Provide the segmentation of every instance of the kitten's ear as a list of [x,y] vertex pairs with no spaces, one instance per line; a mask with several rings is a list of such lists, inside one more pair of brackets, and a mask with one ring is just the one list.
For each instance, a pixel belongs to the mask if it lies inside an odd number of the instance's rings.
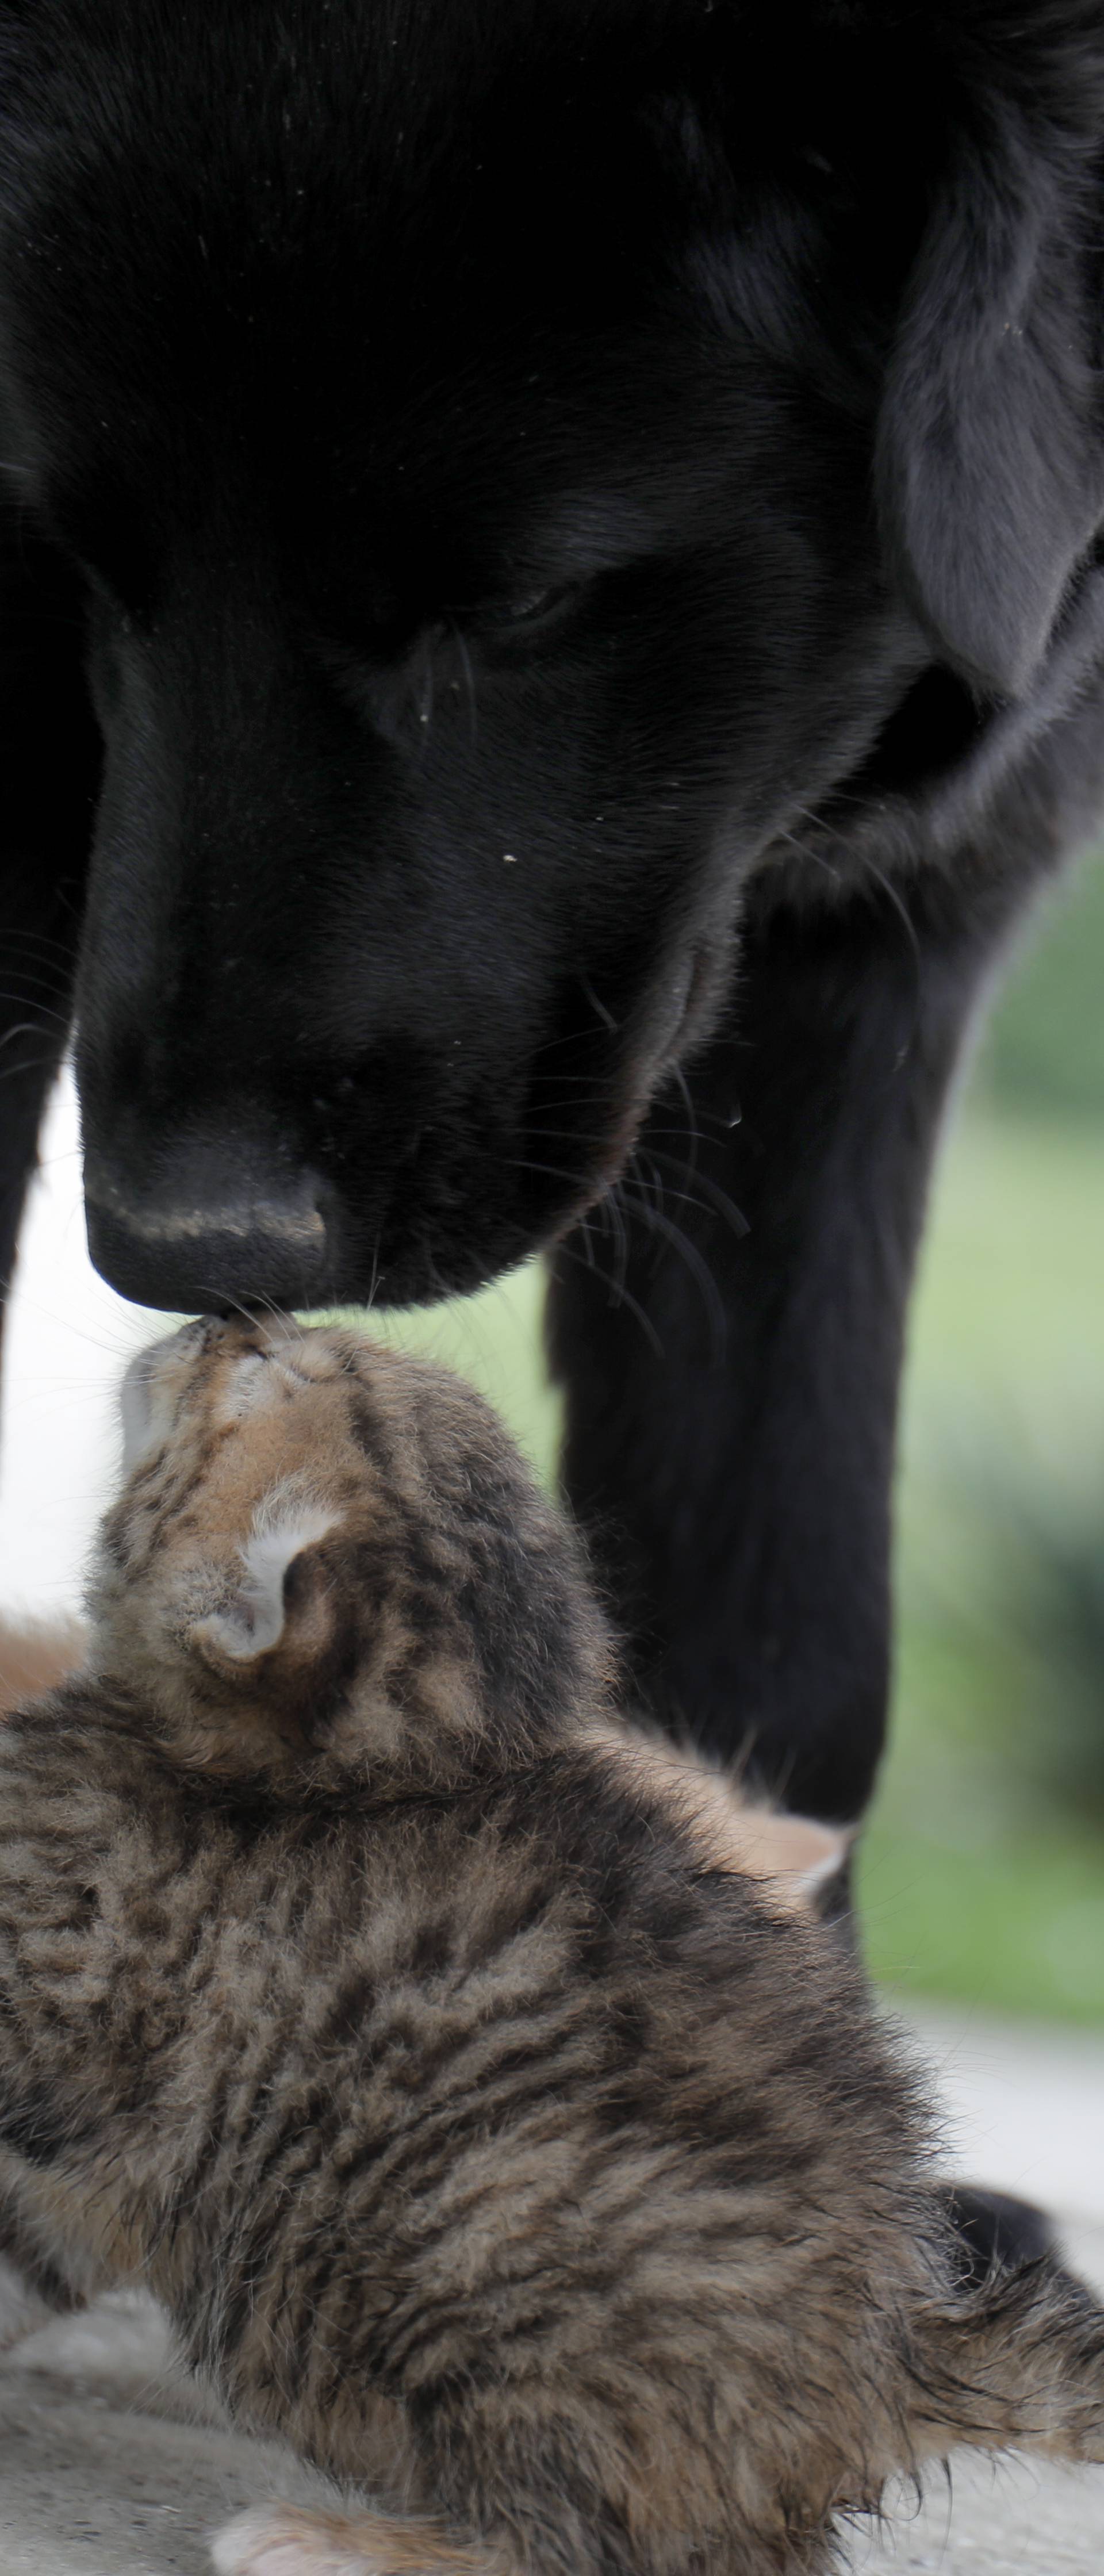
[[335,1602],[320,1543],[337,1524],[339,1515],[315,1506],[291,1510],[256,1530],[241,1552],[242,1580],[224,1607],[200,1620],[191,1631],[190,1640],[206,1662],[220,1669],[254,1670],[264,1657],[294,1655],[296,1661],[309,1662],[328,1648],[333,1633]]
[[846,1866],[855,1836],[852,1827],[832,1826],[783,1811],[749,1807],[739,1809],[736,1831],[736,1847],[740,1864],[749,1874],[769,1882],[776,1900],[795,1913],[818,1917],[824,1912],[831,1888]]

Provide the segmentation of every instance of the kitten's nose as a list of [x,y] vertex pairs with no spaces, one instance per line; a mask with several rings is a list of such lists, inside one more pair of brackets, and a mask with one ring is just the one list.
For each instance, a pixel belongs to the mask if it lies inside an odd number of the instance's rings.
[[318,1175],[244,1136],[216,1146],[190,1135],[158,1156],[156,1172],[149,1180],[113,1169],[107,1156],[90,1150],[84,1168],[89,1253],[98,1272],[125,1297],[148,1306],[218,1315],[251,1306],[289,1309],[323,1302],[333,1261]]

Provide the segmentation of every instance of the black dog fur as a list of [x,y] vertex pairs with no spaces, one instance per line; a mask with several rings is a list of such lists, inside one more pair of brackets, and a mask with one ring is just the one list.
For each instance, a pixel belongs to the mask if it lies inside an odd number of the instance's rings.
[[904,1311],[940,1108],[977,995],[1033,883],[1089,831],[1104,802],[1104,441],[1100,363],[1104,23],[1095,5],[731,5],[719,0],[311,0],[0,0],[0,635],[4,782],[1,1219],[7,1268],[45,1090],[75,1011],[92,1256],[123,1292],[164,1307],[436,1298],[554,1244],[551,1349],[568,1394],[567,1487],[633,1635],[642,1689],[700,1740],[745,1748],[795,1805],[849,1819],[867,1799],[885,1724],[889,1493]]

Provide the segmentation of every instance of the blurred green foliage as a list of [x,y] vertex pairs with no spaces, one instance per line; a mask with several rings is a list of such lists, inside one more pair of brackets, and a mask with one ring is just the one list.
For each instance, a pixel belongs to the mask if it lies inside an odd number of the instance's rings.
[[[899,1638],[893,1743],[859,1871],[868,1951],[881,1977],[913,1992],[967,1997],[980,2006],[1104,2023],[1104,863],[1095,861],[1047,895],[993,1016],[954,1116],[937,1183],[913,1326],[903,1426],[898,1549]],[[383,1320],[388,1335],[466,1369],[507,1416],[543,1474],[553,1476],[559,1408],[542,1370],[540,1273],[535,1265],[459,1307]]]
[[871,1952],[883,1976],[920,1991],[953,1993],[989,2006],[1104,2022],[1104,862],[1096,858],[1047,894],[987,1029],[941,1163],[913,1323],[902,1440],[898,1560],[899,1634],[893,1743],[863,1860],[862,1885]]
[[1007,995],[991,1020],[978,1070],[979,1087],[998,1110],[1064,1122],[1100,1123],[1104,1118],[1104,864],[1098,857],[1069,872],[1045,891],[1033,918],[1026,923],[1019,958]]
[[882,1976],[920,1992],[958,1994],[987,2007],[1104,2022],[1104,1126],[1000,1113],[988,1104],[965,1103],[945,1154],[915,1311],[904,1417],[898,1516],[898,1655],[892,1747],[861,1868],[870,1952]]

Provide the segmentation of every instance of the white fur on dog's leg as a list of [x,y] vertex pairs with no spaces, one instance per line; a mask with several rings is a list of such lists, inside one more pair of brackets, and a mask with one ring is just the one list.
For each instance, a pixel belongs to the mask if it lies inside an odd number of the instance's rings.
[[236,2517],[212,2542],[212,2559],[219,2576],[371,2576],[371,2563],[353,2543],[351,2553],[342,2549],[337,2521],[300,2508],[277,2506],[252,2509]]
[[52,2312],[17,2267],[5,2255],[0,2255],[0,2354],[37,2331],[48,2320]]

